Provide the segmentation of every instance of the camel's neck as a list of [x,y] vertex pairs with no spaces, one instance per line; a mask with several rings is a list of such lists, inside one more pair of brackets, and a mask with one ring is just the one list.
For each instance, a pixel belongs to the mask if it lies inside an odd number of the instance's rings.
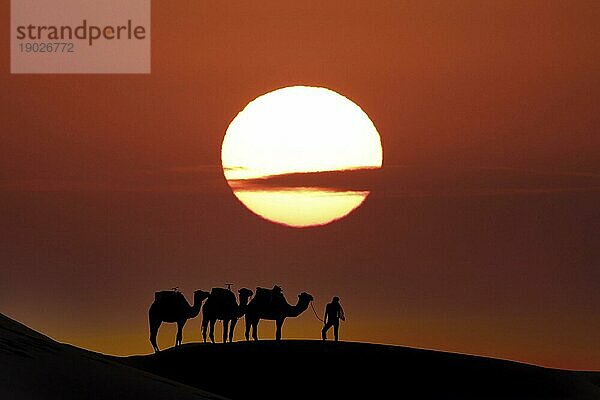
[[244,296],[241,296],[239,300],[239,304],[238,308],[237,317],[240,318],[245,315],[246,311],[247,311],[248,301],[248,297]]
[[307,300],[301,299],[300,298],[298,302],[295,306],[290,306],[289,309],[288,316],[291,317],[296,317],[298,316],[305,311],[308,307],[310,302]]
[[199,313],[201,309],[202,299],[198,297],[195,297],[194,299],[194,303],[190,308],[189,314],[189,318],[195,318]]

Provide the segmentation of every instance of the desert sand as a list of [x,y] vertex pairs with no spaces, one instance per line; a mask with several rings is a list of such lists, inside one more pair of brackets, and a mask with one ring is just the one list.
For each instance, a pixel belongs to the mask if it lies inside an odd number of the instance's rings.
[[509,361],[475,356],[396,346],[350,342],[323,342],[316,340],[284,340],[280,342],[272,341],[195,344],[191,343],[153,355],[125,358],[124,362],[159,375],[235,399],[388,399],[504,399],[508,400],[531,399],[600,399],[600,374],[551,369]]
[[511,399],[558,399],[589,400],[600,399],[600,373],[558,370],[504,360],[406,347],[364,343],[298,340],[221,343],[216,344],[190,343],[155,354],[127,357],[108,356],[59,343],[5,316],[0,313],[0,398],[9,400],[32,399],[170,399],[360,399]]
[[122,399],[148,400],[153,399],[221,399],[222,397],[180,384],[158,376],[132,368],[109,359],[100,354],[84,350],[68,345],[59,343],[5,316],[0,313],[0,398],[4,400],[39,400]]

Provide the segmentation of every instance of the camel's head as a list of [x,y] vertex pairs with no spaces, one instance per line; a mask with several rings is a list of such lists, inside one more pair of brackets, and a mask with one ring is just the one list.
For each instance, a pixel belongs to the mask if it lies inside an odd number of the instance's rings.
[[201,290],[195,290],[194,293],[194,297],[195,299],[199,299],[201,301],[205,300],[210,294],[211,293]]
[[240,298],[249,298],[253,295],[253,291],[249,289],[245,288],[242,288],[238,290],[238,291]]
[[302,292],[302,293],[298,295],[299,299],[302,301],[308,302],[312,302],[314,300],[313,296],[305,292]]

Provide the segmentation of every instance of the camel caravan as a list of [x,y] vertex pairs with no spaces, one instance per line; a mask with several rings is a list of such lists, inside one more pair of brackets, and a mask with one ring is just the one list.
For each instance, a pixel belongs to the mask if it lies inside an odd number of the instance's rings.
[[250,330],[252,330],[252,339],[258,340],[257,331],[258,325],[261,319],[276,321],[276,339],[280,341],[283,323],[287,317],[297,317],[306,310],[314,299],[310,294],[303,292],[298,295],[297,305],[290,305],[285,298],[280,287],[275,285],[272,289],[257,287],[255,296],[251,289],[243,288],[238,290],[239,303],[229,284],[227,288],[213,288],[210,293],[200,290],[194,292],[192,305],[190,305],[183,294],[176,288],[166,291],[155,292],[155,297],[149,311],[150,340],[155,352],[159,351],[156,339],[159,328],[162,322],[177,323],[176,346],[181,345],[183,329],[188,319],[196,317],[202,310],[202,332],[203,342],[207,341],[207,327],[209,340],[214,343],[214,327],[217,320],[223,321],[223,342],[232,342],[235,328],[238,319],[245,315],[245,339],[250,341]]

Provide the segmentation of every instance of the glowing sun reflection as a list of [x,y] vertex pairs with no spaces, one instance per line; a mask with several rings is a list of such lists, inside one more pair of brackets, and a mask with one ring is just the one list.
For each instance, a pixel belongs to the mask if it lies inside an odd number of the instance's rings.
[[361,205],[368,195],[369,191],[348,191],[342,192],[326,190],[315,188],[295,188],[287,190],[267,190],[263,191],[245,190],[234,190],[235,196],[254,213],[267,220],[293,227],[307,227],[324,225],[344,217]]

